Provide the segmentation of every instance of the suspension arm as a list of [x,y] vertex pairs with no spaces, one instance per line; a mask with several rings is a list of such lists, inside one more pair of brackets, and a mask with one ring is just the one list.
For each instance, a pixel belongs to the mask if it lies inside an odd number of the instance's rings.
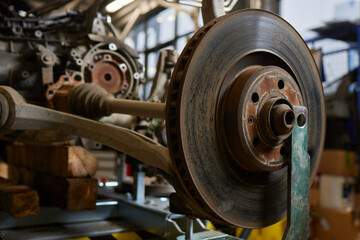
[[110,125],[70,114],[65,113],[26,103],[24,99],[13,88],[2,86],[0,88],[0,104],[1,108],[0,123],[0,131],[13,130],[50,130],[72,135],[88,138],[102,143],[121,152],[123,152],[145,163],[163,170],[172,175],[172,166],[168,149],[152,140],[138,133],[128,129]]

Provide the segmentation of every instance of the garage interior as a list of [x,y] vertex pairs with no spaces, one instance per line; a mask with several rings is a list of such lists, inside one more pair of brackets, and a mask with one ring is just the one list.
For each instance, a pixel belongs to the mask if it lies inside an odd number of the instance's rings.
[[68,239],[74,240],[127,239],[278,240],[282,239],[345,240],[360,240],[360,93],[360,0],[295,1],[283,0],[2,0],[0,7],[0,239]]

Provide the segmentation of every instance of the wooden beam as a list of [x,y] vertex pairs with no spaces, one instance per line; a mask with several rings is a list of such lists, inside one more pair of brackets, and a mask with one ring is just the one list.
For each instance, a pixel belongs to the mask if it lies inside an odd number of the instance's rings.
[[7,146],[7,160],[9,164],[25,167],[32,170],[48,173],[57,176],[66,178],[69,177],[81,177],[94,176],[98,168],[98,159],[92,154],[82,147],[78,146]]
[[30,215],[36,215],[39,211],[39,198],[38,193],[34,190],[26,186],[22,185],[18,185],[6,179],[0,178],[0,209],[6,212],[12,216],[12,217],[17,218],[24,217]]
[[83,210],[88,210],[95,209],[96,206],[98,183],[97,179],[88,177],[74,178],[65,178],[31,170],[21,167],[13,165],[9,165],[9,178],[18,183],[19,183],[31,186],[38,191],[41,205],[53,206],[72,211]]

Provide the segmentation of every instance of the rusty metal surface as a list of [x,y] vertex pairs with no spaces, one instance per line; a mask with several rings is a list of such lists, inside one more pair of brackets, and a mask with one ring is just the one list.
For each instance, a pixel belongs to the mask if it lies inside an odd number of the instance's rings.
[[[279,122],[279,115],[283,115],[281,110],[288,106],[288,114],[292,112],[291,106],[298,105],[302,105],[303,101],[296,83],[288,73],[280,68],[272,66],[260,67],[262,66],[254,66],[246,69],[237,77],[233,80],[234,82],[229,91],[224,90],[222,95],[218,98],[226,98],[222,112],[223,118],[219,123],[219,128],[224,129],[223,138],[230,155],[243,167],[249,170],[258,171],[269,171],[281,169],[287,162],[290,153],[289,144],[289,137],[291,133],[291,125],[284,125],[284,120]],[[279,133],[278,129],[284,127],[290,127],[287,132]],[[277,107],[281,107],[279,112],[274,111]]]
[[91,73],[92,82],[100,86],[109,92],[113,94],[117,93],[121,91],[126,92],[129,86],[128,80],[126,78],[126,73],[128,70],[128,66],[124,63],[121,64],[112,58],[111,54],[103,54],[102,59],[97,62],[88,65],[88,69]]
[[49,85],[46,91],[46,98],[48,102],[48,107],[50,108],[59,110],[67,112],[68,108],[67,103],[67,97],[70,92],[74,86],[85,83],[82,81],[77,81],[74,79],[69,75],[62,75],[56,82],[56,83]]
[[[170,153],[174,166],[177,166],[176,174],[183,189],[184,198],[196,204],[192,206],[207,218],[220,220],[235,225],[250,228],[264,227],[274,223],[285,217],[287,196],[287,167],[285,166],[277,170],[256,172],[245,169],[235,162],[229,153],[222,137],[223,129],[227,126],[222,122],[223,108],[227,93],[240,73],[245,69],[252,66],[274,66],[282,69],[296,84],[294,88],[302,96],[293,102],[302,102],[309,110],[308,134],[309,132],[308,150],[311,157],[311,175],[315,174],[323,146],[325,123],[324,102],[320,78],[314,61],[305,43],[294,29],[286,22],[274,14],[259,10],[247,10],[229,14],[214,20],[206,25],[196,33],[186,46],[175,68],[167,99],[167,133]],[[242,151],[245,158],[251,158],[251,154]],[[293,96],[289,95],[283,99],[290,102]]]
[[[108,93],[114,94],[117,98],[138,99],[137,92],[138,94],[139,84],[144,80],[140,75],[142,67],[138,62],[133,59],[130,54],[124,51],[125,48],[119,45],[117,41],[111,42],[107,44],[107,41],[97,44],[88,51],[83,58],[83,62],[81,65],[81,73],[84,77],[85,82],[94,83],[106,89]],[[98,39],[102,39],[101,35]],[[108,40],[110,39],[106,38],[104,39]]]

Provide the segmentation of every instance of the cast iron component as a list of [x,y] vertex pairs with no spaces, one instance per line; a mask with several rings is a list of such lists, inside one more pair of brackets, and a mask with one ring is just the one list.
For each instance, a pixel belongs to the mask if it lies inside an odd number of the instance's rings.
[[[306,44],[294,29],[285,21],[273,14],[259,10],[246,10],[223,16],[208,23],[193,36],[184,49],[175,67],[167,98],[167,133],[170,153],[177,177],[181,184],[182,198],[192,202],[194,211],[206,218],[217,220],[248,228],[264,227],[274,223],[285,217],[286,213],[287,185],[287,162],[290,156],[288,143],[294,119],[292,107],[296,105],[305,105],[309,111],[308,134],[308,151],[311,158],[311,176],[315,174],[323,147],[325,122],[323,93],[319,74],[311,54]],[[232,143],[241,139],[236,145]]]

